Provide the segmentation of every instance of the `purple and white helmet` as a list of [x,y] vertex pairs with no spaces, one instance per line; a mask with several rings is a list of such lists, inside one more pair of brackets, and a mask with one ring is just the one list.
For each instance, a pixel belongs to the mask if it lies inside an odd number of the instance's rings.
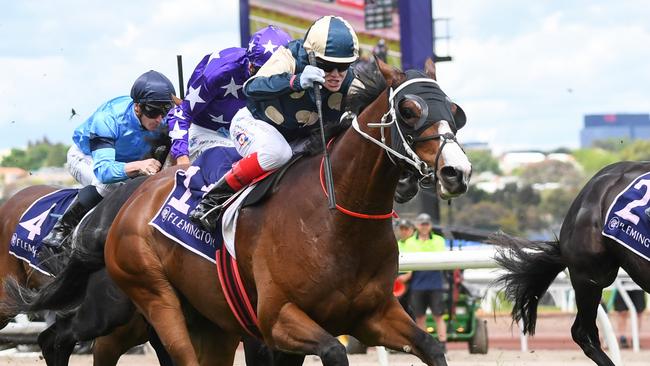
[[270,25],[258,31],[252,35],[248,45],[247,54],[249,61],[257,68],[261,67],[272,55],[280,46],[285,46],[293,39],[286,32],[276,26]]

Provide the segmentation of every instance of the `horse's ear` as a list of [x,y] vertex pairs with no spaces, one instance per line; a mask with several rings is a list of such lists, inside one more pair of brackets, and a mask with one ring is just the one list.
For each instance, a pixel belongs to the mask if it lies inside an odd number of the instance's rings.
[[424,68],[425,74],[431,78],[437,81],[435,64],[431,58],[430,57],[425,61]]
[[182,102],[182,100],[174,95],[172,95],[172,99],[174,103],[176,106],[180,106]]
[[399,70],[391,66],[379,59],[375,57],[375,61],[381,73],[384,77],[386,79],[387,85],[391,86],[396,81],[400,80],[399,75]]
[[451,109],[456,127],[457,130],[459,130],[466,125],[466,115],[463,109],[457,104],[453,102],[452,103]]

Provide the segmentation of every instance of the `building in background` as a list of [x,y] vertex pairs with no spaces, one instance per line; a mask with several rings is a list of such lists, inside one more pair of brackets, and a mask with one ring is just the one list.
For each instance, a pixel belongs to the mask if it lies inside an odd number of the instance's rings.
[[62,188],[69,187],[79,187],[76,181],[64,167],[46,167],[33,171],[29,171],[15,167],[0,167],[0,202],[12,196],[22,189],[31,186],[44,184],[49,185],[58,186]]
[[580,135],[581,142],[580,146],[583,148],[593,147],[595,141],[617,138],[628,140],[650,139],[650,114],[601,114],[597,115],[586,115],[584,118],[584,126]]
[[23,169],[15,167],[0,167],[0,185],[6,185],[11,184],[15,182],[20,179],[28,176],[28,172]]

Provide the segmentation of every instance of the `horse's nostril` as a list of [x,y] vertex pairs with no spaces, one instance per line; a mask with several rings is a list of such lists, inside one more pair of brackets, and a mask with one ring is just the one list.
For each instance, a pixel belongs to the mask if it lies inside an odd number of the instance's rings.
[[446,166],[440,169],[441,178],[442,177],[448,179],[455,179],[460,178],[461,174],[458,170],[450,166]]
[[435,180],[433,176],[428,176],[419,180],[419,185],[424,189],[428,189],[433,187],[435,183]]

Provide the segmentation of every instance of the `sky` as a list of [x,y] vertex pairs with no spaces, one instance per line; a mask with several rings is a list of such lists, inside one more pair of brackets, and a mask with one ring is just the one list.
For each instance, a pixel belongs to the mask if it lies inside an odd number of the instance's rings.
[[[495,152],[533,149],[550,150],[562,147],[577,148],[584,115],[606,113],[650,113],[650,8],[644,0],[602,1],[434,0],[434,17],[449,17],[450,43],[438,43],[438,53],[451,55],[454,61],[437,64],[437,76],[444,90],[463,107],[468,117],[468,125],[458,133],[462,142],[487,142]],[[94,2],[75,0],[42,1],[22,0],[5,3],[0,14],[0,115],[0,151],[13,147],[25,147],[28,141],[47,137],[52,141],[70,144],[73,130],[106,100],[129,93],[132,83],[140,74],[151,69],[162,72],[177,84],[176,55],[183,55],[185,81],[201,58],[212,51],[239,45],[238,0],[156,0]],[[72,107],[79,115],[70,118]]]

